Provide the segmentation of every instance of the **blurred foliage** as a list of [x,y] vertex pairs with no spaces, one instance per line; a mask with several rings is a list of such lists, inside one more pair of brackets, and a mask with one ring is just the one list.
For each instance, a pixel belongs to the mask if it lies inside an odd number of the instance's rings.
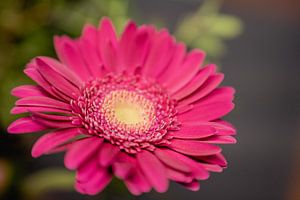
[[[22,72],[27,62],[34,57],[40,55],[55,56],[53,45],[53,36],[59,34],[65,34],[75,38],[80,34],[82,27],[85,23],[98,24],[99,20],[102,16],[109,16],[113,21],[119,34],[128,19],[135,9],[133,0],[0,0],[0,41],[1,45],[0,52],[0,125],[1,130],[5,130],[9,122],[18,117],[9,114],[9,111],[13,106],[15,98],[10,95],[10,90],[17,85],[27,84],[31,82]],[[40,171],[33,170],[33,172],[27,168],[35,161],[30,160],[25,156],[28,152],[20,154],[24,148],[23,144],[31,145],[35,136],[12,137],[8,135],[4,136],[0,134],[0,148],[5,154],[4,159],[0,160],[0,193],[3,193],[9,184],[9,179],[13,182],[9,191],[8,199],[18,199],[23,195],[30,199],[34,199],[42,194],[51,190],[69,190],[73,188],[74,174],[62,169],[48,169]],[[225,40],[234,38],[240,34],[242,30],[242,23],[238,18],[220,13],[221,0],[205,0],[196,12],[190,14],[179,21],[175,34],[178,40],[183,40],[190,48],[199,48],[206,51],[210,60],[216,62],[223,54],[225,50]],[[120,181],[114,179],[112,183],[101,195],[102,199],[109,199],[109,194],[113,194],[123,199],[130,194]],[[156,25],[160,27],[166,26],[166,22],[162,19],[158,18],[154,16]],[[10,174],[17,175],[13,178]]]
[[11,163],[4,159],[0,159],[0,198],[6,190],[7,188],[10,184],[12,177],[13,170],[12,169]]
[[62,168],[63,169],[57,168],[53,168],[49,169],[44,169],[33,174],[25,179],[24,183],[22,185],[22,190],[27,199],[35,199],[39,197],[40,195],[52,190],[57,191],[69,190],[74,191],[73,187],[74,181],[75,176],[73,172],[67,171],[66,169]]
[[222,0],[205,0],[196,12],[190,14],[185,17],[179,21],[177,28],[175,32],[176,38],[183,41],[190,47],[203,49],[207,53],[207,57],[209,62],[219,62],[219,58],[223,55],[226,49],[225,40],[232,39],[238,36],[242,31],[243,25],[240,19],[234,16],[220,13],[220,8],[222,4]]

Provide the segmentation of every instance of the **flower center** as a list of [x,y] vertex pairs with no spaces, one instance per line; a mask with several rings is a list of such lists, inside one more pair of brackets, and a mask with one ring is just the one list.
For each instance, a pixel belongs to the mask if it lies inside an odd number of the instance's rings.
[[86,134],[99,136],[129,153],[135,153],[143,149],[153,150],[156,144],[168,143],[167,131],[172,130],[177,130],[179,125],[176,116],[175,101],[171,99],[165,89],[155,82],[145,79],[138,75],[129,75],[107,75],[100,79],[89,80],[81,89],[81,94],[78,98],[71,101],[72,112],[74,116],[73,123],[83,127],[86,131]]
[[105,112],[105,116],[108,122],[115,126],[121,127],[124,130],[131,131],[135,129],[140,131],[147,131],[152,124],[154,117],[155,113],[155,109],[153,103],[149,100],[133,91],[121,90],[117,90],[111,92],[105,96],[102,106],[102,110]]

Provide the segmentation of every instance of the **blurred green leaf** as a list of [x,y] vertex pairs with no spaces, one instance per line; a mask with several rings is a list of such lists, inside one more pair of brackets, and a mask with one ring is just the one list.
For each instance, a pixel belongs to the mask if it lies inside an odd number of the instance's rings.
[[53,168],[51,169],[45,169],[35,173],[25,179],[22,186],[22,190],[25,194],[25,196],[32,197],[30,198],[36,197],[42,194],[50,191],[59,190],[63,191],[64,190],[73,190],[73,186],[75,177],[74,173],[66,170],[66,169]]

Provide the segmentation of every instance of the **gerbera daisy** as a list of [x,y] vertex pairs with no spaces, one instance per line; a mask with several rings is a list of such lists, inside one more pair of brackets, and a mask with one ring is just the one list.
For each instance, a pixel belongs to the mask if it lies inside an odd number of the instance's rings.
[[36,157],[55,152],[66,151],[64,162],[67,169],[76,170],[75,188],[81,193],[93,195],[101,192],[114,176],[122,180],[132,194],[137,195],[154,189],[159,192],[165,192],[168,188],[169,180],[173,180],[194,191],[199,190],[199,180],[207,179],[210,172],[221,172],[227,165],[220,148],[214,144],[236,143],[233,137],[235,130],[230,124],[220,119],[234,108],[233,101],[234,88],[228,87],[218,87],[223,79],[223,74],[216,72],[216,66],[212,64],[201,67],[206,53],[197,49],[187,52],[185,45],[176,41],[165,29],[159,30],[150,25],[136,26],[135,22],[129,22],[121,36],[117,37],[111,21],[107,18],[103,18],[98,29],[91,25],[86,25],[80,38],[74,40],[64,36],[54,38],[55,47],[59,60],[47,57],[36,57],[26,66],[25,73],[39,85],[23,85],[13,89],[12,94],[19,98],[11,112],[14,114],[27,113],[31,115],[16,120],[9,126],[8,131],[13,134],[47,131],[32,147],[32,156]]

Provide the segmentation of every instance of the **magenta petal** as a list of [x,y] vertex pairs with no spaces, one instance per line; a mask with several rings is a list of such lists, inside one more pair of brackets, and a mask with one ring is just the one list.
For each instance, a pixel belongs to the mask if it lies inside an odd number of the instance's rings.
[[16,100],[16,105],[19,106],[31,106],[44,107],[55,108],[59,108],[59,109],[68,111],[71,110],[70,105],[66,103],[53,99],[48,97],[38,96],[34,96],[32,97],[27,97],[20,99],[17,102]]
[[55,38],[54,36],[54,41],[56,52],[61,61],[65,64],[76,73],[77,76],[81,78],[81,80],[88,80],[91,75],[88,68],[85,64],[82,58],[80,51],[78,47],[77,41],[73,40],[66,36],[58,37],[57,35]]
[[89,158],[89,156],[96,152],[99,148],[103,141],[103,139],[96,137],[89,137],[91,138],[87,138],[80,140],[79,140],[73,143],[67,151],[64,159],[65,165],[68,169],[75,169],[79,167],[83,162]]
[[98,50],[100,54],[100,56],[105,67],[108,71],[112,71],[115,72],[117,67],[118,62],[117,49],[117,40],[114,27],[111,21],[107,18],[103,18],[100,23],[100,24],[98,32],[98,40],[99,38],[98,46]]
[[183,124],[180,129],[180,130],[172,132],[169,133],[169,135],[175,138],[192,139],[197,139],[206,137],[214,135],[218,132],[217,131],[214,127],[206,125],[189,123],[183,123]]
[[99,161],[100,165],[105,167],[110,165],[116,158],[116,157],[120,151],[119,147],[116,146],[106,142],[104,143],[103,143],[100,150],[98,156],[99,154]]
[[52,89],[52,87],[42,76],[37,70],[37,69],[31,67],[27,67],[24,71],[24,73],[34,81],[40,86],[47,92],[54,97],[58,99],[61,99],[61,97],[54,93]]
[[204,84],[199,88],[190,96],[187,97],[180,102],[180,104],[185,105],[191,104],[192,103],[202,98],[208,94],[212,91],[221,83],[224,78],[224,75],[220,73],[218,74],[217,74],[210,76]]
[[196,106],[202,104],[209,104],[215,102],[231,102],[233,100],[235,91],[232,87],[220,87],[222,88],[217,88],[215,89],[209,94],[205,97],[196,102],[195,103]]
[[196,178],[202,180],[204,180],[208,178],[209,176],[209,174],[201,164],[194,160],[188,157],[187,156],[172,150],[168,149],[161,149],[164,151],[168,154],[168,156],[175,158],[186,164],[183,165],[187,165],[191,170],[190,174]]
[[211,121],[222,117],[228,113],[234,108],[234,104],[230,102],[215,102],[217,103],[207,104],[195,107],[191,110],[188,112],[183,113],[178,116],[178,120],[183,122],[202,121]]
[[79,133],[77,128],[72,128],[74,129],[63,129],[51,132],[52,133],[48,133],[39,138],[35,143],[32,149],[31,153],[33,157],[38,157],[56,147],[62,144],[79,135],[81,133]]
[[209,156],[198,156],[194,158],[197,159],[201,161],[204,161],[206,163],[214,164],[218,165],[222,167],[226,167],[227,166],[227,162],[223,155],[220,153],[217,154]]
[[129,178],[124,180],[127,187],[132,194],[139,195],[144,192],[148,192],[151,190],[151,186],[144,175],[141,171],[138,166],[135,166],[134,172]]
[[36,107],[37,106],[32,107],[24,106],[16,106],[12,108],[10,112],[12,114],[18,114],[32,112],[48,112],[52,113],[52,112],[56,113],[67,114],[72,114],[70,113],[72,112],[61,109],[57,108],[52,108],[40,106]]
[[126,153],[120,151],[117,156],[117,158],[115,162],[113,164],[113,169],[115,176],[116,176],[121,179],[126,179],[130,174],[136,166],[136,160],[135,158],[131,156]]
[[220,147],[209,144],[204,143],[200,141],[190,140],[183,140],[173,139],[170,144],[169,147],[179,152],[187,155],[196,156],[212,155],[213,154],[219,153],[221,152],[221,148]]
[[17,97],[22,98],[32,96],[47,96],[47,95],[40,86],[28,85],[23,85],[21,86],[15,87],[11,92],[12,95]]
[[45,63],[55,71],[58,73],[70,82],[75,86],[79,87],[83,85],[83,84],[82,80],[78,77],[73,70],[69,68],[65,65],[61,63],[57,60],[49,57],[44,56],[40,56],[35,59],[37,59]]
[[209,65],[200,70],[196,76],[186,85],[173,95],[173,99],[174,98],[179,100],[191,94],[195,91],[206,81],[210,74],[211,74],[216,70],[216,66],[212,64],[213,65]]
[[169,91],[172,95],[174,93],[187,84],[197,73],[198,72],[203,61],[205,56],[205,52],[199,51],[194,50],[189,53],[186,57],[180,69],[179,71],[179,69],[173,72],[172,76],[172,80],[166,84]]
[[79,93],[79,89],[72,84],[72,83],[68,81],[62,76],[58,73],[56,72],[49,66],[41,60],[39,59],[36,60],[36,61],[39,66],[38,70],[47,81],[61,92],[64,94],[65,94],[70,97],[76,97]]
[[158,33],[155,34],[157,35],[151,44],[151,48],[148,54],[142,70],[143,70],[143,74],[147,77],[150,77],[155,78],[162,72],[169,62],[173,54],[173,53],[174,46],[173,41],[169,34],[166,30],[163,30]]
[[86,24],[84,28],[82,35],[79,40],[78,43],[82,56],[88,68],[91,73],[91,76],[96,77],[100,77],[104,74],[102,68],[103,63],[98,52],[98,32],[97,28],[89,24]]
[[190,183],[183,184],[186,188],[192,191],[198,191],[200,188],[200,183],[197,181],[195,180]]
[[99,166],[97,160],[93,159],[89,159],[89,160],[85,162],[85,164],[79,167],[76,172],[76,177],[75,177],[77,182],[80,183],[85,183],[89,181],[95,175],[97,171],[108,170],[105,168],[103,168]]
[[171,168],[166,168],[166,173],[168,178],[174,181],[179,182],[185,182],[187,183],[192,181],[193,179],[192,177],[182,172],[177,171]]
[[77,182],[76,187],[80,190],[82,189],[85,193],[91,195],[95,195],[102,191],[112,179],[112,175],[106,170],[97,170],[95,174],[91,178],[88,182],[82,183]]
[[214,164],[202,163],[200,163],[203,167],[205,170],[215,172],[222,172],[223,170],[223,168],[218,165]]
[[204,138],[203,140],[200,141],[207,143],[220,144],[235,144],[237,142],[235,138],[231,136],[220,136],[216,135],[218,136],[213,136],[208,138]]
[[35,132],[41,131],[46,129],[49,128],[35,121],[30,117],[23,117],[25,118],[20,118],[10,124],[7,130],[10,133],[15,134],[19,134]]
[[168,180],[165,173],[165,168],[161,162],[151,153],[147,151],[142,151],[137,154],[137,159],[138,163],[141,168],[147,179],[155,189],[158,192],[165,192],[168,188]]
[[156,148],[154,152],[157,157],[165,164],[169,166],[174,168],[175,169],[180,171],[187,172],[187,173],[191,171],[191,169],[187,166],[185,162],[183,162],[179,159],[174,154],[170,153],[170,150],[166,149]]
[[180,68],[185,56],[186,52],[186,48],[184,43],[179,43],[174,45],[174,52],[170,62],[167,66],[165,70],[161,73],[158,79],[159,82],[163,85],[164,85],[172,80],[173,77],[170,75],[172,74],[178,70]]

